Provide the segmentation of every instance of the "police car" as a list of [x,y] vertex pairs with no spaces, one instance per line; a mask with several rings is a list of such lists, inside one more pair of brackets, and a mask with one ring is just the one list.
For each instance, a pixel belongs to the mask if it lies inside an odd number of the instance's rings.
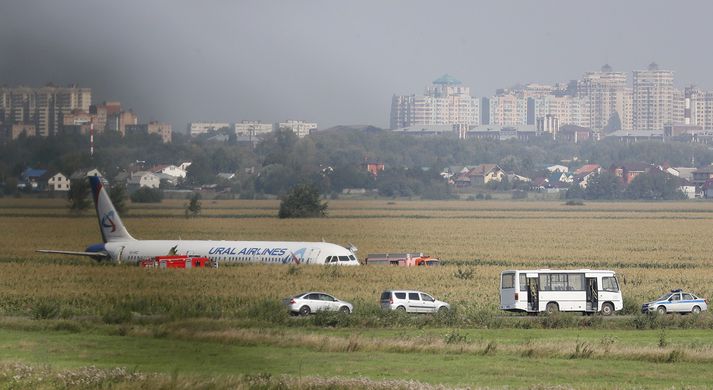
[[651,313],[655,312],[659,314],[674,313],[699,313],[707,310],[707,299],[700,298],[692,293],[685,292],[680,289],[676,289],[664,294],[654,301],[643,304],[642,309],[642,313]]

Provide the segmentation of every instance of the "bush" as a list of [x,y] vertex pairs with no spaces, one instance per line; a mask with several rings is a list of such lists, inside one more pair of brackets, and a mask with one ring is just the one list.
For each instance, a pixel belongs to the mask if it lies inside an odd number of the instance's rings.
[[53,319],[58,317],[60,313],[60,307],[58,303],[54,302],[41,302],[32,307],[32,314],[33,319]]
[[526,191],[520,190],[516,190],[512,192],[512,199],[525,199],[528,197],[528,193]]
[[132,193],[130,197],[132,202],[137,203],[160,203],[163,198],[163,192],[159,189],[154,189],[146,187],[143,187]]
[[278,215],[279,218],[300,218],[321,217],[326,216],[327,208],[327,203],[320,202],[320,194],[317,188],[311,185],[305,184],[293,187],[282,199]]

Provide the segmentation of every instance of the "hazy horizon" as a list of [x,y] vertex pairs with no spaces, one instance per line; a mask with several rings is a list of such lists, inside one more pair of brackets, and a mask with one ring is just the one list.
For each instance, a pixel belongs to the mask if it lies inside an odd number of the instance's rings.
[[270,2],[256,1],[195,3],[182,1],[151,1],[99,2],[90,0],[52,1],[10,1],[0,5],[0,84],[41,86],[49,82],[61,85],[73,83],[92,88],[94,101],[115,100],[138,113],[140,121],[159,120],[172,123],[175,131],[183,131],[189,121],[218,121],[259,120],[274,122],[293,118],[317,122],[321,129],[341,124],[367,124],[388,128],[391,95],[419,93],[435,79],[448,72],[471,88],[473,96],[491,96],[496,89],[529,82],[552,83],[573,80],[608,63],[617,71],[628,72],[645,68],[651,61],[675,72],[676,86],[695,84],[704,89],[713,89],[713,54],[703,49],[712,4],[704,2],[686,2],[687,7],[662,1],[647,1],[582,3],[557,1],[477,3],[461,1],[440,3],[422,1],[364,2]]

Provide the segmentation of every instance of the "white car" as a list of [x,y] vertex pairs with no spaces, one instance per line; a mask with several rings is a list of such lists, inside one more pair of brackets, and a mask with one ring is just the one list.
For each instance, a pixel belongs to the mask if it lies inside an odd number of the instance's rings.
[[680,289],[676,289],[664,294],[654,301],[646,303],[642,305],[642,313],[651,313],[655,312],[659,314],[663,314],[675,312],[678,313],[699,313],[707,310],[707,300],[699,297],[691,293],[685,292]]
[[343,301],[323,292],[305,292],[286,299],[284,301],[291,313],[305,316],[320,311],[336,311],[349,314],[353,311],[353,306],[350,302]]
[[445,312],[449,310],[450,306],[448,303],[438,300],[427,294],[420,291],[406,290],[387,290],[382,293],[380,300],[381,307],[385,310],[398,310],[410,313],[428,313]]

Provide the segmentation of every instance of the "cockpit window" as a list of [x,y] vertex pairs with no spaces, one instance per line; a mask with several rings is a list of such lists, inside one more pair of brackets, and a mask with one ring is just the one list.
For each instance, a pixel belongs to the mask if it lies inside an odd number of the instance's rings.
[[349,258],[349,256],[339,256],[339,261],[347,261],[351,260]]
[[354,255],[351,255],[349,256],[350,260],[355,261],[356,261],[356,259]]

